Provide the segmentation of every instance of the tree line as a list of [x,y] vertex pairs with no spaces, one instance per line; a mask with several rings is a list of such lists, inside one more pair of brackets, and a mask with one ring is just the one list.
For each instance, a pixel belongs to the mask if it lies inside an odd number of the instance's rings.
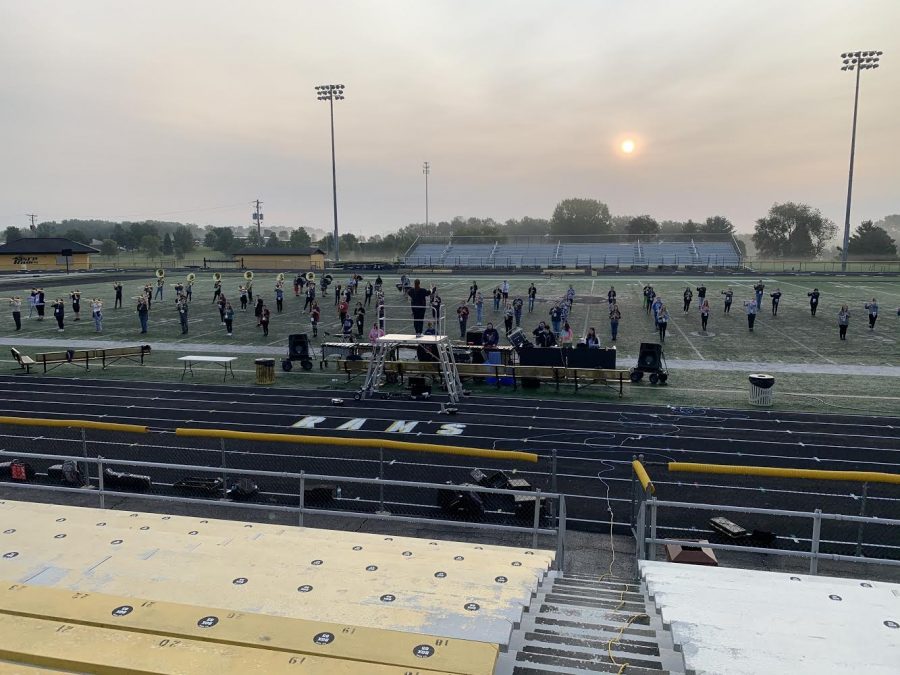
[[[608,205],[596,199],[571,197],[558,203],[549,219],[526,217],[498,222],[491,218],[461,217],[435,223],[412,223],[385,235],[359,236],[349,232],[340,235],[340,251],[366,257],[403,255],[420,237],[483,237],[503,243],[511,238],[622,235],[636,238],[672,235],[735,235],[735,227],[727,217],[715,214],[702,221],[657,220],[649,215],[611,215]],[[164,221],[116,222],[100,220],[64,220],[40,223],[32,232],[12,226],[6,228],[6,242],[26,236],[50,237],[59,236],[86,243],[99,238],[101,254],[113,256],[120,251],[141,251],[150,257],[171,256],[180,259],[195,249],[198,242],[227,256],[244,247],[295,248],[321,247],[327,254],[333,251],[333,234],[314,241],[306,228],[300,227],[279,234],[268,230],[261,233],[251,226],[246,237],[237,237],[234,227],[208,227]],[[760,257],[805,259],[828,256],[830,243],[838,231],[837,226],[808,204],[787,202],[773,205],[765,216],[756,221],[751,238]],[[857,228],[850,240],[850,256],[858,258],[896,258],[900,229],[900,215],[891,215],[876,223],[867,220]],[[736,239],[745,254],[744,241]]]

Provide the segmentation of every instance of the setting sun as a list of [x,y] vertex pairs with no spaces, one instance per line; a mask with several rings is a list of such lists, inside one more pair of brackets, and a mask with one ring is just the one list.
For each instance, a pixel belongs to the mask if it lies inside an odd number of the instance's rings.
[[630,139],[625,139],[621,144],[621,151],[627,154],[631,154],[635,149],[635,145],[634,141]]

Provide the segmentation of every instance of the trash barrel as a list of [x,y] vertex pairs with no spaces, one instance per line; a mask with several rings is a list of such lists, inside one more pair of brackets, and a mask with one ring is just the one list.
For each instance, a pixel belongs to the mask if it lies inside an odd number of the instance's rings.
[[756,406],[771,406],[773,403],[773,398],[775,378],[773,376],[765,374],[750,374],[749,379],[750,388],[749,395],[749,404]]
[[263,385],[274,384],[275,378],[275,359],[271,358],[261,358],[255,360],[256,370],[256,384]]

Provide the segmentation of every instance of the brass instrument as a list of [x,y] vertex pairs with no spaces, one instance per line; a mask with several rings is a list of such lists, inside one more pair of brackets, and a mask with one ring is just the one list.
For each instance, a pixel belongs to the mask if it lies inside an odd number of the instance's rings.
[[313,283],[315,282],[315,273],[311,271],[306,273],[305,277],[308,283]]
[[277,281],[283,283],[285,280],[285,274],[282,272],[278,274],[276,278]]
[[220,282],[222,277],[220,272],[214,272],[213,274],[213,278],[214,282]]
[[156,269],[155,274],[156,278],[159,279],[163,279],[165,276],[165,272],[164,270],[160,268],[161,269]]
[[253,277],[254,276],[252,271],[250,270],[246,270],[248,271],[245,271],[243,276],[245,280],[250,281],[252,281]]
[[193,273],[189,273],[186,277],[186,281],[189,283],[193,283],[194,282],[196,278],[196,274],[192,272]]

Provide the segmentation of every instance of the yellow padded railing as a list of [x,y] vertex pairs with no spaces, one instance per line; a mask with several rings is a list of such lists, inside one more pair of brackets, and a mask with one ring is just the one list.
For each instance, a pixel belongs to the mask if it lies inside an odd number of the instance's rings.
[[642,487],[646,492],[649,488],[650,494],[655,494],[655,487],[642,463],[638,460],[633,460],[632,465],[633,470],[639,481]]
[[294,444],[343,446],[367,448],[380,448],[404,451],[434,453],[504,460],[514,460],[534,463],[538,462],[538,455],[534,453],[486,449],[470,447],[406,442],[387,439],[353,438],[273,433],[264,433],[208,429],[176,428],[176,435],[190,437],[220,438],[249,441],[290,443]]
[[66,419],[52,419],[0,416],[0,424],[24,426],[68,428],[76,428],[133,433],[148,433],[148,427],[141,425],[111,423],[88,420]]
[[669,472],[684,472],[752,476],[761,476],[777,478],[861,482],[900,484],[900,474],[893,474],[881,472],[857,471],[840,471],[769,467],[676,462],[669,462],[668,466]]

